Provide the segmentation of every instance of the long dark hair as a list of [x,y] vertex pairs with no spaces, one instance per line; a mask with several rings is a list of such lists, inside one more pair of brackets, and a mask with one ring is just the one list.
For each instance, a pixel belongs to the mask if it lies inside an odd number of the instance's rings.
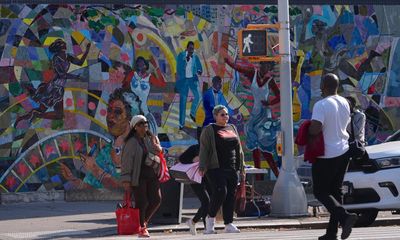
[[124,138],[125,143],[131,138],[135,136],[136,135],[136,131],[134,127],[129,131],[129,132],[125,139]]
[[[130,131],[127,136],[124,140],[126,143],[132,136],[133,138],[136,134],[136,131],[134,127],[130,130]],[[149,129],[146,133],[146,135],[151,137],[152,135],[153,137],[153,132],[152,134],[150,130]]]

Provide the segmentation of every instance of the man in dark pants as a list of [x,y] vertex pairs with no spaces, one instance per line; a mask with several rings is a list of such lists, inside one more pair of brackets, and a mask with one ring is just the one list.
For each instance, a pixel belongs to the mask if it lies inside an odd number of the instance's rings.
[[322,77],[321,88],[323,99],[317,102],[313,107],[312,120],[309,130],[310,141],[322,131],[325,144],[325,152],[324,156],[319,156],[316,161],[312,166],[313,189],[314,195],[327,209],[330,213],[330,218],[326,234],[318,238],[320,240],[333,240],[337,239],[338,224],[340,223],[342,227],[341,239],[345,239],[349,237],[353,226],[357,219],[357,215],[348,213],[341,205],[342,199],[342,193],[341,188],[344,177],[349,161],[348,148],[349,150],[348,140],[349,136],[346,129],[350,121],[350,108],[347,100],[336,93],[339,86],[339,78],[334,74],[329,73]]

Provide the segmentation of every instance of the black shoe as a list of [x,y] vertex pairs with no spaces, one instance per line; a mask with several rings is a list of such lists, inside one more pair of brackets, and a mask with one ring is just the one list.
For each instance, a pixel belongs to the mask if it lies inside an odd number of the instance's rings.
[[326,234],[324,235],[319,237],[318,240],[337,240],[337,236],[335,235],[330,235]]
[[195,115],[194,117],[191,113],[190,116],[190,117],[195,124],[196,122],[196,120]]
[[351,213],[352,214],[348,214],[348,215],[344,222],[342,226],[342,230],[341,239],[346,239],[350,236],[352,229],[353,225],[356,223],[357,219],[358,219],[357,214]]
[[184,127],[183,126],[179,126],[179,130],[183,130]]

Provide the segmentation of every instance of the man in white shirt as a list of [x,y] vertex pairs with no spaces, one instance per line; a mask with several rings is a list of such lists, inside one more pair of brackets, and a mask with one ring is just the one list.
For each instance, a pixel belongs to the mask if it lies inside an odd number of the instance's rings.
[[348,149],[349,149],[348,141],[349,135],[346,130],[350,120],[350,108],[347,100],[336,93],[339,86],[339,79],[335,74],[329,73],[322,77],[321,88],[323,99],[317,102],[313,107],[312,120],[309,130],[310,140],[322,132],[325,144],[324,148],[325,152],[324,156],[319,156],[316,161],[312,166],[313,189],[314,195],[327,209],[330,213],[330,218],[326,234],[318,238],[320,240],[332,240],[337,239],[338,223],[342,225],[342,231],[341,238],[345,239],[349,237],[353,226],[357,219],[357,215],[348,213],[341,205],[342,199],[342,193],[341,189],[344,177],[349,161]]
[[176,63],[177,61],[176,78],[175,91],[179,92],[180,96],[179,109],[179,129],[183,129],[185,124],[186,112],[186,106],[189,89],[190,89],[194,97],[191,107],[190,114],[190,118],[196,123],[195,115],[200,101],[200,96],[199,81],[198,76],[202,75],[202,66],[199,57],[194,52],[194,44],[192,41],[188,41],[186,50],[177,55]]

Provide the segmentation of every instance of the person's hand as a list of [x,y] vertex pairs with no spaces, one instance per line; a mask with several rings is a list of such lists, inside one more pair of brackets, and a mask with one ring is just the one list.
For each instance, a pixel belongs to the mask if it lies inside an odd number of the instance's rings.
[[86,46],[86,51],[89,51],[90,47],[91,47],[91,43],[89,42]]
[[179,91],[178,87],[175,86],[174,88],[174,92],[177,93],[179,93]]
[[81,153],[79,154],[81,159],[82,163],[86,169],[92,172],[94,172],[97,167],[97,164],[95,160],[95,158],[96,157],[92,156],[85,155]]
[[199,162],[199,156],[197,156],[193,158],[193,162]]
[[241,171],[240,174],[240,179],[241,181],[245,181],[245,174],[246,176],[245,171]]
[[205,173],[205,171],[204,170],[200,170],[198,171],[200,176],[203,177],[204,177]]
[[127,192],[131,192],[131,186],[129,182],[122,182],[122,185],[126,193]]
[[233,115],[237,115],[240,111],[240,107],[233,109]]
[[269,106],[269,102],[266,100],[261,100],[262,105],[266,107],[268,107]]

